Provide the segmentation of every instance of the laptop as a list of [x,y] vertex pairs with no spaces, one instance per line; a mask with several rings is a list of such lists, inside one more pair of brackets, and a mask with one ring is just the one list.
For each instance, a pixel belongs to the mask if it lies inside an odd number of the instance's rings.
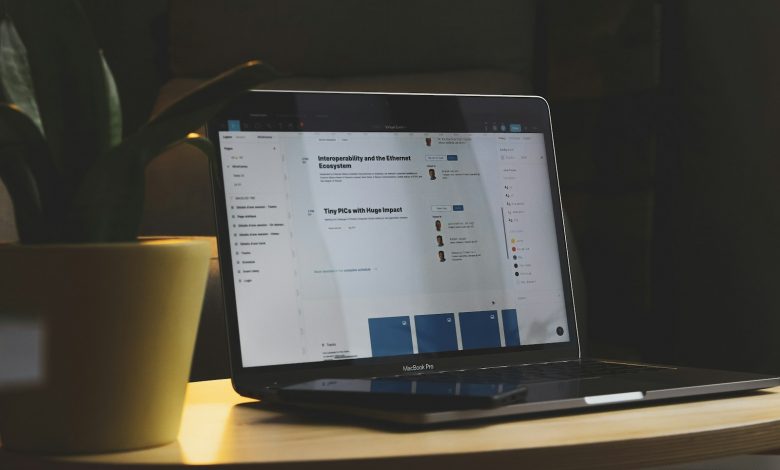
[[412,392],[440,383],[439,393],[458,395],[468,386],[496,392],[507,386],[523,386],[525,391],[519,401],[505,406],[469,409],[409,409],[349,404],[295,403],[300,406],[338,411],[382,420],[421,425],[628,404],[748,391],[780,385],[780,378],[767,375],[593,360],[581,355],[549,108],[542,97],[273,91],[251,91],[235,101],[208,124],[208,133],[218,150],[212,176],[233,385],[238,393],[270,403],[279,402],[278,390],[300,385],[363,379],[369,388],[400,387]]

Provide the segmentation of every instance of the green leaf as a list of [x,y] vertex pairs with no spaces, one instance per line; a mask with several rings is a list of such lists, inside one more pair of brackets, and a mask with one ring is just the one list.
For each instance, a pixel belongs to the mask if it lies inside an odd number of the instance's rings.
[[109,149],[121,143],[122,137],[122,114],[118,90],[112,73],[101,49],[100,56],[106,84],[106,89],[108,105],[108,137]]
[[40,242],[57,235],[51,225],[56,225],[56,219],[61,216],[63,202],[60,177],[52,163],[43,137],[33,121],[13,105],[0,104],[0,163],[3,167],[1,178],[11,194],[17,218],[17,227],[23,242]]
[[200,86],[167,107],[150,120],[149,125],[155,124],[179,117],[197,113],[209,104],[223,101],[227,98],[237,95],[258,84],[278,77],[279,73],[269,66],[255,59],[235,67],[204,83]]
[[0,84],[7,100],[16,105],[33,121],[43,135],[44,132],[39,110],[35,95],[26,49],[12,21],[6,16],[0,22]]
[[20,241],[24,243],[32,243],[44,241],[47,234],[45,219],[35,180],[25,158],[25,152],[23,147],[5,147],[0,149],[0,178],[4,183],[12,201]]
[[90,242],[130,241],[136,239],[143,209],[144,183],[144,169],[146,164],[167,148],[181,142],[190,143],[213,156],[213,150],[204,138],[186,138],[188,133],[198,128],[230,101],[254,85],[277,76],[270,68],[258,62],[250,62],[229,71],[206,83],[162,112],[136,133],[111,150],[87,173],[72,202],[65,224],[68,229],[67,239],[73,241]]
[[[127,146],[121,146],[116,148],[89,173],[75,199],[67,224],[69,228],[67,239],[71,241],[86,242],[102,242],[131,241],[136,239],[143,211],[145,181],[144,164],[145,158],[140,158],[139,152],[143,150]],[[170,145],[170,147],[184,143],[191,145],[201,150],[211,158],[214,154],[214,147],[206,138],[189,136]]]
[[183,143],[194,147],[198,149],[202,152],[208,157],[209,161],[213,161],[216,155],[215,148],[212,142],[208,139],[197,134],[193,135],[188,135],[186,139],[176,144]]
[[106,89],[107,85],[102,63],[96,42],[92,34],[91,26],[79,2],[74,0],[34,1],[8,1],[8,7],[27,50],[34,88],[47,140],[55,163],[70,181],[79,181],[92,164],[110,148],[110,115]]
[[0,145],[23,145],[33,141],[43,141],[43,137],[39,130],[33,121],[18,105],[14,104],[0,103]]
[[140,154],[127,154],[136,150],[126,146],[118,146],[111,150],[107,156],[96,163],[82,181],[72,200],[63,223],[65,241],[80,243],[132,241],[136,239],[143,209],[145,180],[144,159]]
[[156,116],[137,133],[129,138],[125,143],[143,148],[148,160],[156,157],[162,150],[203,125],[228,103],[252,87],[260,83],[271,80],[279,76],[272,68],[258,61],[251,61],[232,69],[209,81],[171,105]]
[[5,145],[0,147],[0,179],[5,185],[12,202],[20,240],[24,243],[31,243],[43,241],[48,234],[46,230],[46,224],[37,183],[27,162],[25,145]]

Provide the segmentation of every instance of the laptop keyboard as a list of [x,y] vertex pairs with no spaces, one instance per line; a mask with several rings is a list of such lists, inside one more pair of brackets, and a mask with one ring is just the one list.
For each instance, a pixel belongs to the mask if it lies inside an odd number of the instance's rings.
[[479,369],[399,376],[396,378],[411,380],[424,380],[428,382],[465,382],[481,384],[494,383],[524,383],[569,380],[599,377],[622,374],[629,374],[647,371],[661,370],[664,368],[642,365],[635,365],[605,362],[593,360],[583,360],[581,361],[570,361]]

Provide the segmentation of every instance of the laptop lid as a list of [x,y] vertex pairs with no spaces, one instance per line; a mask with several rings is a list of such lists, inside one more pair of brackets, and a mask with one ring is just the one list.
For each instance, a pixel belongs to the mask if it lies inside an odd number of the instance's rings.
[[243,393],[252,394],[269,385],[329,377],[380,376],[578,358],[579,350],[549,111],[546,101],[541,97],[254,91],[246,94],[209,123],[208,132],[219,152],[212,169],[220,258],[234,386]]

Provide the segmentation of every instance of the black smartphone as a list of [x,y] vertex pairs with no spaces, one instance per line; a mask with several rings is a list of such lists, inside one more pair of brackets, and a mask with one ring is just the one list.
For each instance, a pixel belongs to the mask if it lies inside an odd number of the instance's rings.
[[447,381],[425,376],[413,377],[401,377],[362,379],[324,378],[282,387],[275,391],[273,400],[285,404],[319,404],[344,405],[373,408],[377,407],[416,410],[443,410],[487,408],[502,406],[523,401],[527,391],[526,387],[518,384],[498,383],[479,383],[464,381]]

